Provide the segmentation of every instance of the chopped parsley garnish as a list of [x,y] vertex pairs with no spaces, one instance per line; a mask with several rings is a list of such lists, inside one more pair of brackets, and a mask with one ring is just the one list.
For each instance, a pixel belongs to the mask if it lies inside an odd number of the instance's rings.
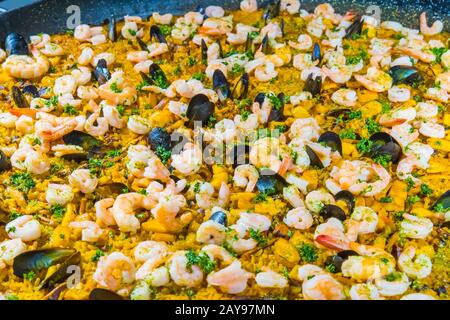
[[252,31],[248,33],[249,38],[252,40],[253,40],[258,37],[260,33],[257,31]]
[[23,274],[23,278],[26,280],[32,281],[36,276],[36,273],[34,271],[30,271],[30,272]]
[[190,56],[188,58],[188,65],[190,66],[194,66],[197,62],[197,61],[194,57]]
[[314,262],[318,259],[318,255],[317,250],[312,244],[305,243],[297,247],[297,249],[301,257],[304,262]]
[[253,200],[256,204],[257,203],[263,202],[267,200],[267,194],[262,192],[260,194],[259,192]]
[[197,72],[192,75],[192,79],[194,79],[200,81],[204,81],[206,77],[206,74],[203,72]]
[[91,257],[91,261],[94,262],[95,262],[99,261],[100,257],[105,256],[105,254],[102,250],[98,249],[96,249],[95,254]]
[[339,136],[343,139],[356,139],[356,135],[353,129],[349,128],[347,129],[343,129],[339,134]]
[[360,49],[358,53],[357,54],[352,56],[348,56],[346,59],[346,64],[349,65],[353,65],[358,64],[362,59],[363,61],[367,59],[369,55],[368,54],[364,49]]
[[373,143],[371,140],[364,138],[363,138],[357,143],[356,147],[359,153],[364,154],[370,153]]
[[270,100],[270,101],[273,108],[279,111],[283,104],[283,100],[282,102],[275,94],[271,93],[270,93],[265,96]]
[[412,205],[417,202],[420,201],[420,197],[416,196],[418,195],[414,195],[412,196],[408,196],[406,200],[407,205]]
[[394,199],[390,196],[387,196],[380,198],[380,202],[385,203],[391,203],[393,200]]
[[155,151],[155,153],[160,159],[163,164],[166,165],[171,156],[171,152],[170,150],[166,150],[164,147],[160,146],[158,146]]
[[435,62],[439,63],[441,62],[441,58],[442,56],[448,49],[444,47],[439,47],[441,48],[432,48],[431,51],[435,56],[436,57]]
[[9,180],[11,184],[19,190],[25,193],[28,193],[36,184],[29,173],[15,173],[13,174],[12,174]]
[[116,150],[111,150],[106,153],[106,156],[109,157],[114,158],[112,157],[117,157],[121,154],[121,150],[119,149],[114,149]]
[[194,193],[198,193],[200,190],[200,184],[201,183],[197,182],[194,184],[194,188],[193,189]]
[[374,162],[379,164],[383,166],[383,167],[387,167],[389,163],[391,160],[391,156],[388,154],[378,154],[373,158]]
[[332,273],[336,273],[337,271],[336,266],[334,264],[330,263],[326,265],[325,268],[326,271]]
[[58,204],[54,204],[50,209],[50,211],[52,215],[55,219],[55,220],[60,221],[62,220],[66,211],[66,208],[62,207],[62,205]]
[[125,107],[122,105],[117,105],[116,108],[120,115],[123,116],[125,112]]
[[199,266],[202,271],[208,274],[209,273],[213,271],[216,265],[215,261],[210,259],[206,252],[201,252],[200,254],[196,254],[192,249],[186,253],[187,265],[188,270],[192,270],[192,266],[195,265]]
[[397,281],[395,280],[400,280],[402,277],[402,273],[398,272],[393,272],[385,276],[385,280],[386,280],[390,282]]
[[214,115],[210,115],[208,119],[207,127],[208,126],[210,128],[214,127],[215,123],[216,125],[217,120]]
[[70,115],[78,115],[78,110],[73,106],[69,104],[66,104],[63,108],[63,113]]
[[359,110],[357,110],[353,111],[353,110],[349,112],[348,113],[347,115],[349,120],[357,119],[361,119],[362,117],[362,112]]
[[407,184],[407,191],[409,191],[415,186],[415,182],[413,181],[411,177],[409,177],[405,179],[405,181]]
[[370,135],[371,134],[381,131],[380,130],[380,126],[375,120],[368,118],[370,119],[366,119],[366,127]]
[[132,36],[136,36],[137,32],[135,30],[129,29],[127,30],[130,35]]
[[382,106],[382,113],[386,113],[392,109],[392,107],[390,103],[388,101],[384,100],[377,100]]
[[266,246],[268,241],[266,237],[258,230],[251,228],[250,227],[249,232],[250,237],[256,241],[260,247],[262,247]]
[[238,75],[243,74],[245,70],[242,66],[238,64],[234,64],[232,67],[232,71],[231,69],[230,74],[234,76]]
[[424,184],[421,184],[420,188],[420,192],[422,196],[431,196],[433,192],[433,191],[428,185],[423,183]]
[[119,88],[116,82],[112,82],[114,83],[111,83],[110,87],[111,91],[113,91],[115,93],[121,93],[122,91],[123,90]]
[[162,34],[166,36],[170,34],[172,30],[172,27],[169,25],[160,25],[159,28]]
[[434,211],[439,212],[444,212],[449,208],[445,208],[443,204],[441,203],[439,203],[434,206]]

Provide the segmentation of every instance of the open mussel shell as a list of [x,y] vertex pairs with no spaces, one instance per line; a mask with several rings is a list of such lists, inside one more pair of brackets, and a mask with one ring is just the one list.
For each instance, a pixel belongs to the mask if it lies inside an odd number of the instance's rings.
[[336,108],[327,112],[325,115],[329,117],[335,117],[337,118],[341,116],[344,119],[348,119],[348,113],[352,111],[352,109],[346,108]]
[[280,12],[281,0],[272,0],[267,6],[263,14],[263,19],[266,21],[270,20],[279,16]]
[[151,149],[155,152],[158,148],[162,148],[166,150],[170,150],[171,148],[171,139],[170,135],[165,128],[158,127],[154,127],[150,132],[147,137],[147,140]]
[[356,201],[354,195],[350,192],[346,190],[342,190],[340,191],[334,195],[336,202],[343,201],[346,203],[347,211],[348,213],[352,213],[355,207],[355,203]]
[[354,35],[358,35],[361,34],[364,19],[360,17],[357,17],[353,23],[346,29],[346,33],[344,37],[346,39],[352,38]]
[[32,85],[27,85],[23,87],[22,92],[24,94],[28,94],[32,96],[33,98],[37,98],[40,97],[42,88],[41,90],[38,90],[36,86]]
[[213,74],[213,89],[218,95],[221,102],[225,101],[227,98],[231,97],[231,92],[230,87],[225,75],[224,74],[220,69],[216,69]]
[[150,40],[151,42],[154,38],[155,39],[160,43],[167,43],[167,42],[159,27],[156,25],[152,25],[150,29]]
[[389,69],[389,73],[393,80],[394,85],[395,84],[404,83],[408,84],[419,83],[423,81],[423,77],[418,69],[412,66],[401,65],[397,65],[395,66],[394,66]]
[[256,102],[260,104],[260,106],[263,104],[266,97],[266,94],[262,92],[261,92],[257,94],[254,99],[254,102]]
[[324,144],[329,147],[334,151],[338,151],[342,156],[342,142],[338,134],[335,133],[330,131],[328,131],[324,133],[318,138],[318,142]]
[[346,220],[346,215],[344,211],[339,207],[335,205],[328,204],[323,206],[319,213],[319,215],[323,217],[325,220],[333,217],[342,221]]
[[111,75],[108,69],[107,63],[105,59],[100,59],[97,64],[97,65],[94,70],[94,76],[100,85],[102,85],[104,84],[111,79]]
[[207,64],[207,52],[208,48],[206,43],[204,39],[202,39],[201,42],[201,54],[202,62],[203,64]]
[[140,38],[136,38],[136,40],[139,46],[142,51],[149,51],[147,44],[141,39]]
[[124,298],[118,294],[112,291],[106,289],[100,288],[95,288],[90,292],[89,296],[89,300],[103,300],[107,301],[112,300],[124,300]]
[[18,255],[14,258],[13,265],[13,271],[16,276],[23,278],[25,274],[32,272],[39,274],[47,271],[52,266],[59,265],[59,268],[50,275],[46,277],[41,285],[41,287],[54,285],[56,283],[62,281],[70,275],[67,271],[67,267],[71,265],[76,265],[80,262],[81,256],[75,249],[67,248],[52,248],[48,249],[44,249],[28,251]]
[[306,81],[305,85],[303,89],[303,90],[311,93],[313,97],[320,93],[322,86],[322,77],[320,76],[314,76],[314,74],[312,73],[310,73],[307,78]]
[[63,136],[62,138],[65,144],[76,145],[82,147],[84,151],[94,154],[98,153],[101,150],[102,142],[98,139],[85,132],[75,130]]
[[210,117],[214,112],[214,104],[210,101],[206,95],[202,94],[196,94],[190,101],[186,113],[188,120],[188,126],[193,127],[195,122],[200,122],[202,126],[207,124]]
[[21,90],[21,89],[16,86],[14,86],[11,88],[11,92],[12,98],[17,108],[29,108],[29,104]]
[[305,150],[310,160],[310,165],[313,166],[317,167],[321,169],[325,167],[319,157],[310,146],[306,145],[305,146]]
[[329,256],[326,260],[325,265],[333,265],[334,267],[334,273],[337,273],[342,271],[342,266],[343,262],[351,256],[356,255],[358,255],[355,251],[351,250],[344,250],[335,255],[331,256]]
[[114,42],[117,40],[117,34],[116,23],[116,19],[114,15],[112,15],[109,20],[108,29],[108,36],[111,41]]
[[402,149],[400,145],[393,137],[388,134],[384,132],[377,132],[370,137],[369,140],[372,141],[371,151],[370,152],[372,157],[377,157],[381,155],[385,156],[389,156],[390,161],[397,164],[401,157],[402,153]]
[[250,33],[248,33],[245,45],[245,52],[247,52],[253,54],[255,51],[255,44]]
[[265,172],[261,174],[256,184],[258,191],[265,194],[269,196],[281,194],[283,190],[287,185],[286,181],[278,174],[274,172],[269,170],[265,170]]
[[29,50],[28,45],[26,42],[25,38],[20,34],[14,32],[8,34],[5,39],[5,49],[9,56],[10,55],[29,55]]
[[269,38],[267,34],[262,40],[260,47],[260,51],[265,54],[269,54],[270,52],[270,47]]
[[281,107],[277,108],[272,107],[270,113],[269,112],[268,122],[276,121],[275,122],[283,121],[284,117],[283,113],[284,111],[285,94],[283,93],[279,93],[277,96],[277,97],[281,103]]
[[210,216],[209,220],[216,222],[224,226],[227,226],[227,216],[225,212],[221,211],[216,211]]
[[170,84],[164,72],[157,63],[154,63],[150,65],[149,70],[149,76],[151,80],[150,84],[155,85],[159,87],[164,89],[168,88]]
[[230,153],[232,166],[235,168],[240,165],[247,164],[251,163],[250,162],[249,158],[250,148],[248,145],[241,144],[239,145],[235,145],[232,149]]
[[318,43],[314,43],[311,59],[313,60],[311,61],[319,61],[319,64],[322,58],[320,45]]
[[246,98],[248,94],[249,84],[250,82],[248,73],[244,73],[238,80],[235,85],[232,92],[232,97],[239,100],[244,99]]
[[11,169],[12,167],[10,159],[8,158],[4,152],[0,150],[0,172],[6,171]]
[[437,208],[442,209],[443,209],[445,213],[446,211],[450,210],[450,189],[443,194],[439,197],[437,201],[433,204],[432,208],[435,209]]

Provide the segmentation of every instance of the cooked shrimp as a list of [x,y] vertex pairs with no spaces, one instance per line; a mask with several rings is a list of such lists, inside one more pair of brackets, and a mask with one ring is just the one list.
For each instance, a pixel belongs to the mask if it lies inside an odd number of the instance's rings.
[[284,288],[288,286],[288,281],[285,276],[282,275],[269,269],[266,271],[260,272],[256,275],[255,279],[256,283],[259,287],[266,288]]
[[371,233],[375,232],[378,222],[378,216],[376,212],[372,208],[363,206],[356,206],[351,216],[351,219],[357,221],[357,228],[359,234],[364,234]]
[[408,88],[404,88],[396,86],[392,86],[388,91],[388,99],[392,102],[405,102],[409,100],[410,98],[410,91]]
[[77,61],[79,64],[80,65],[85,66],[89,65],[94,57],[94,52],[92,48],[88,47],[87,47],[83,49],[80,55],[77,60]]
[[404,272],[410,277],[419,279],[426,278],[431,273],[432,267],[432,262],[428,255],[422,253],[420,254],[416,254],[416,249],[412,246],[408,246],[410,247],[405,248],[401,254],[398,259],[398,264],[400,269]]
[[157,12],[154,12],[152,15],[153,20],[158,24],[168,25],[170,24],[173,17],[173,15],[169,13],[165,14],[162,15]]
[[443,22],[439,20],[437,20],[433,23],[431,27],[429,27],[427,21],[426,12],[422,12],[420,16],[420,31],[423,35],[430,36],[438,34],[443,31]]
[[135,133],[140,135],[147,134],[151,129],[151,125],[149,121],[145,118],[137,115],[133,115],[128,118],[127,127],[129,130]]
[[203,280],[203,273],[201,269],[197,265],[193,265],[188,268],[188,261],[186,255],[187,251],[176,251],[172,256],[169,263],[169,270],[170,276],[175,283],[180,286],[191,287],[198,287]]
[[428,63],[435,61],[436,58],[435,55],[430,52],[425,51],[421,49],[418,49],[405,46],[399,46],[395,48],[394,52],[404,54],[419,60],[423,62]]
[[356,93],[354,90],[348,89],[339,89],[332,94],[331,99],[336,103],[340,105],[350,107],[355,106],[358,98]]
[[90,242],[94,243],[98,241],[101,236],[103,235],[103,231],[99,226],[98,224],[92,221],[84,220],[86,221],[74,221],[69,224],[69,227],[77,229],[82,229],[82,241]]
[[95,208],[96,218],[99,225],[107,227],[108,226],[114,225],[116,224],[113,213],[112,213],[110,209],[111,209],[113,205],[115,200],[112,198],[106,198],[96,202],[94,206]]
[[41,77],[49,71],[50,65],[48,60],[42,56],[38,56],[34,58],[22,55],[11,55],[2,63],[2,68],[10,75],[15,78],[24,79],[32,79]]
[[418,217],[411,214],[404,213],[403,216],[404,220],[400,223],[400,233],[406,237],[414,239],[424,239],[432,232],[433,228],[433,223],[430,219],[423,217]]
[[94,136],[102,136],[109,130],[109,126],[108,122],[104,117],[100,117],[100,110],[97,110],[88,117],[84,125],[84,130],[88,133]]
[[255,71],[255,76],[257,80],[261,82],[265,82],[269,81],[274,78],[278,75],[278,73],[275,69],[275,65],[271,62],[270,61],[266,61],[263,65],[256,68]]
[[50,183],[47,188],[46,195],[46,201],[51,205],[53,205],[58,204],[63,205],[73,200],[74,194],[71,186],[64,184],[60,184]]
[[203,246],[200,252],[203,252],[207,254],[211,260],[215,260],[219,259],[220,260],[226,265],[228,265],[232,263],[235,259],[232,254],[231,254],[224,248],[218,245],[214,244],[210,244]]
[[400,108],[394,109],[386,113],[384,113],[380,118],[378,122],[384,126],[392,126],[399,125],[403,123],[413,121],[416,117],[416,111],[415,109],[411,107],[412,108]]
[[370,283],[365,283],[361,284],[353,284],[349,292],[350,298],[353,300],[379,300],[380,296],[378,290],[376,286]]
[[299,50],[307,50],[311,48],[313,44],[312,38],[309,35],[305,34],[300,34],[297,39],[297,42],[291,41],[291,40],[287,43],[293,48]]
[[64,135],[69,133],[74,130],[77,125],[77,123],[75,119],[71,117],[51,117],[47,117],[39,120],[35,122],[35,130],[36,134],[44,140],[50,142],[60,139]]
[[113,291],[117,291],[124,285],[131,284],[135,279],[135,267],[133,261],[122,253],[120,252],[113,252],[106,256],[100,257],[95,273],[93,275],[93,279],[101,286]]
[[301,266],[298,270],[298,277],[303,281],[302,288],[303,297],[307,300],[341,300],[345,299],[344,287],[338,281],[334,279],[331,275],[327,274],[318,267],[314,265],[307,265],[309,264]]
[[192,143],[188,143],[184,145],[183,150],[180,154],[171,154],[172,161],[171,165],[177,170],[183,174],[188,175],[192,174],[196,172],[200,169],[202,160],[202,151],[199,147]]
[[140,223],[135,215],[138,210],[141,209],[149,210],[155,207],[155,202],[148,197],[138,193],[128,193],[126,194],[122,194],[117,197],[111,209],[110,209],[119,228],[123,232],[130,232],[135,233],[140,227]]
[[282,11],[286,11],[290,14],[295,14],[299,12],[300,6],[300,1],[298,0],[281,0],[280,9]]
[[226,234],[226,230],[225,226],[215,221],[209,220],[202,223],[197,230],[196,237],[196,241],[201,243],[221,245],[225,240]]
[[147,165],[144,170],[144,172],[143,176],[148,178],[151,179],[157,179],[161,181],[168,181],[169,179],[170,173],[168,169],[164,165],[158,157],[154,156],[148,160]]
[[[325,66],[322,67],[322,72],[334,82],[340,84],[342,84],[347,82],[351,79],[352,75],[352,72],[348,67],[344,66],[340,67],[342,68],[335,67],[329,68]],[[355,75],[355,79],[356,77],[358,75]]]
[[335,202],[334,197],[329,193],[323,190],[315,190],[313,191],[312,191],[307,194],[305,199],[306,207],[310,210],[315,213],[319,213],[323,206],[329,204],[334,204]]
[[124,78],[123,71],[116,71],[111,75],[111,79],[106,83],[102,85],[98,88],[98,93],[101,98],[108,101],[114,105],[131,105],[136,101],[137,97],[137,93],[135,87],[130,85]]
[[[298,186],[297,186],[293,184],[287,187],[283,188],[283,198],[289,202],[294,208],[303,207],[305,206],[301,196],[300,193]],[[286,178],[286,182],[291,183],[295,183],[289,179],[292,176],[290,175]]]
[[302,230],[309,229],[313,224],[313,218],[311,214],[306,208],[302,207],[299,207],[288,211],[283,221],[285,224],[296,229]]
[[41,235],[41,226],[39,222],[31,215],[24,215],[17,218],[6,224],[5,229],[8,235],[12,239],[18,238],[25,242],[33,241],[39,239]]
[[208,284],[214,286],[218,286],[223,292],[231,294],[236,294],[244,291],[247,286],[247,282],[249,278],[253,277],[253,274],[241,268],[241,261],[236,260],[228,266],[216,272],[213,272],[208,275],[207,280]]
[[428,137],[440,139],[444,138],[446,134],[445,131],[446,131],[445,127],[439,124],[431,122],[421,122],[421,124],[419,130],[420,133],[425,136]]
[[410,282],[406,274],[402,273],[395,273],[395,279],[379,278],[375,279],[375,285],[379,291],[380,294],[384,296],[394,296],[401,295],[406,292],[409,287]]
[[240,9],[245,12],[250,13],[254,12],[258,10],[257,0],[244,0],[240,2]]
[[82,192],[86,194],[91,193],[96,189],[98,183],[98,179],[90,173],[89,169],[77,169],[73,171],[69,177],[69,182],[71,186],[78,189]]
[[19,238],[15,238],[17,239],[10,240],[6,240],[0,243],[0,270],[4,269],[7,265],[12,265],[15,257],[22,253],[26,251],[27,247],[27,245]]
[[117,107],[109,104],[105,101],[102,101],[102,103],[100,103],[104,117],[108,122],[108,124],[112,127],[114,127],[120,129],[124,127],[125,126],[125,122],[121,115],[117,109]]
[[419,136],[419,132],[413,127],[408,123],[401,123],[403,124],[396,125],[392,127],[391,131],[391,135],[395,140],[399,142],[401,146],[405,147],[409,144],[416,140]]
[[392,86],[392,79],[390,75],[374,67],[369,67],[367,71],[366,75],[362,76],[363,75],[354,75],[355,79],[360,83],[367,89],[371,91],[378,92],[383,92],[389,90]]
[[254,188],[259,177],[259,174],[257,170],[254,166],[250,165],[247,165],[243,164],[245,165],[240,165],[236,167],[235,172],[233,179],[235,183],[236,186],[241,187],[246,187],[245,192],[252,192]]

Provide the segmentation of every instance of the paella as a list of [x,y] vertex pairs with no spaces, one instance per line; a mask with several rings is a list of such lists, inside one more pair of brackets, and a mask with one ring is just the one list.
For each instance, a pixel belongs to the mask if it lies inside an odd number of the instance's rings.
[[102,27],[83,24],[59,34],[37,33],[27,39],[15,32],[7,34],[0,56],[0,298],[11,300],[46,299],[298,299],[313,300],[448,299],[450,272],[450,140],[449,127],[450,61],[448,21],[427,21],[426,11],[416,17],[418,29],[350,11],[339,13],[327,2],[308,13],[297,0],[273,1],[263,8],[254,0],[243,0],[239,10],[229,11],[214,5],[178,16],[154,12],[148,19],[136,16],[112,17]]

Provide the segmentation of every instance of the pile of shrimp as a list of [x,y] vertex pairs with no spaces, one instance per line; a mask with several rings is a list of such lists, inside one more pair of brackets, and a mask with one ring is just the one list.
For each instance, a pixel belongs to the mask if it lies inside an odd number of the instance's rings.
[[[177,17],[156,12],[147,18],[126,15],[113,36],[109,27],[83,24],[64,34],[31,36],[28,42],[29,54],[11,54],[0,48],[0,230],[0,299],[44,299],[57,294],[57,299],[88,299],[93,288],[103,288],[125,298],[140,300],[190,298],[195,299],[274,298],[317,300],[442,299],[448,297],[450,212],[447,206],[435,205],[450,183],[450,140],[449,125],[450,64],[449,35],[442,20],[428,21],[425,11],[417,19],[418,29],[352,12],[339,14],[326,2],[309,12],[302,8],[299,0],[272,1],[270,9],[259,7],[257,0],[243,0],[238,11],[229,11],[215,5]],[[40,280],[36,274],[19,277],[13,272],[13,260],[23,253],[43,248],[73,248],[81,253],[79,285],[36,289]],[[235,148],[239,136],[248,136],[246,163],[219,162],[212,154],[206,155],[205,143],[217,153]],[[375,132],[393,138],[401,151],[398,160],[370,154]],[[191,127],[193,103],[200,96],[209,100],[214,110],[201,127]],[[153,145],[155,134],[177,136],[185,142],[177,150]],[[393,71],[397,65],[420,73],[423,81],[399,81]],[[340,149],[323,141],[324,132],[334,132]],[[228,86],[228,94],[214,84],[220,71],[224,78],[220,84]],[[155,66],[159,66],[164,75],[154,78]],[[359,20],[361,30],[349,35]],[[311,79],[320,87],[311,90]],[[72,138],[87,139],[87,145]]]

